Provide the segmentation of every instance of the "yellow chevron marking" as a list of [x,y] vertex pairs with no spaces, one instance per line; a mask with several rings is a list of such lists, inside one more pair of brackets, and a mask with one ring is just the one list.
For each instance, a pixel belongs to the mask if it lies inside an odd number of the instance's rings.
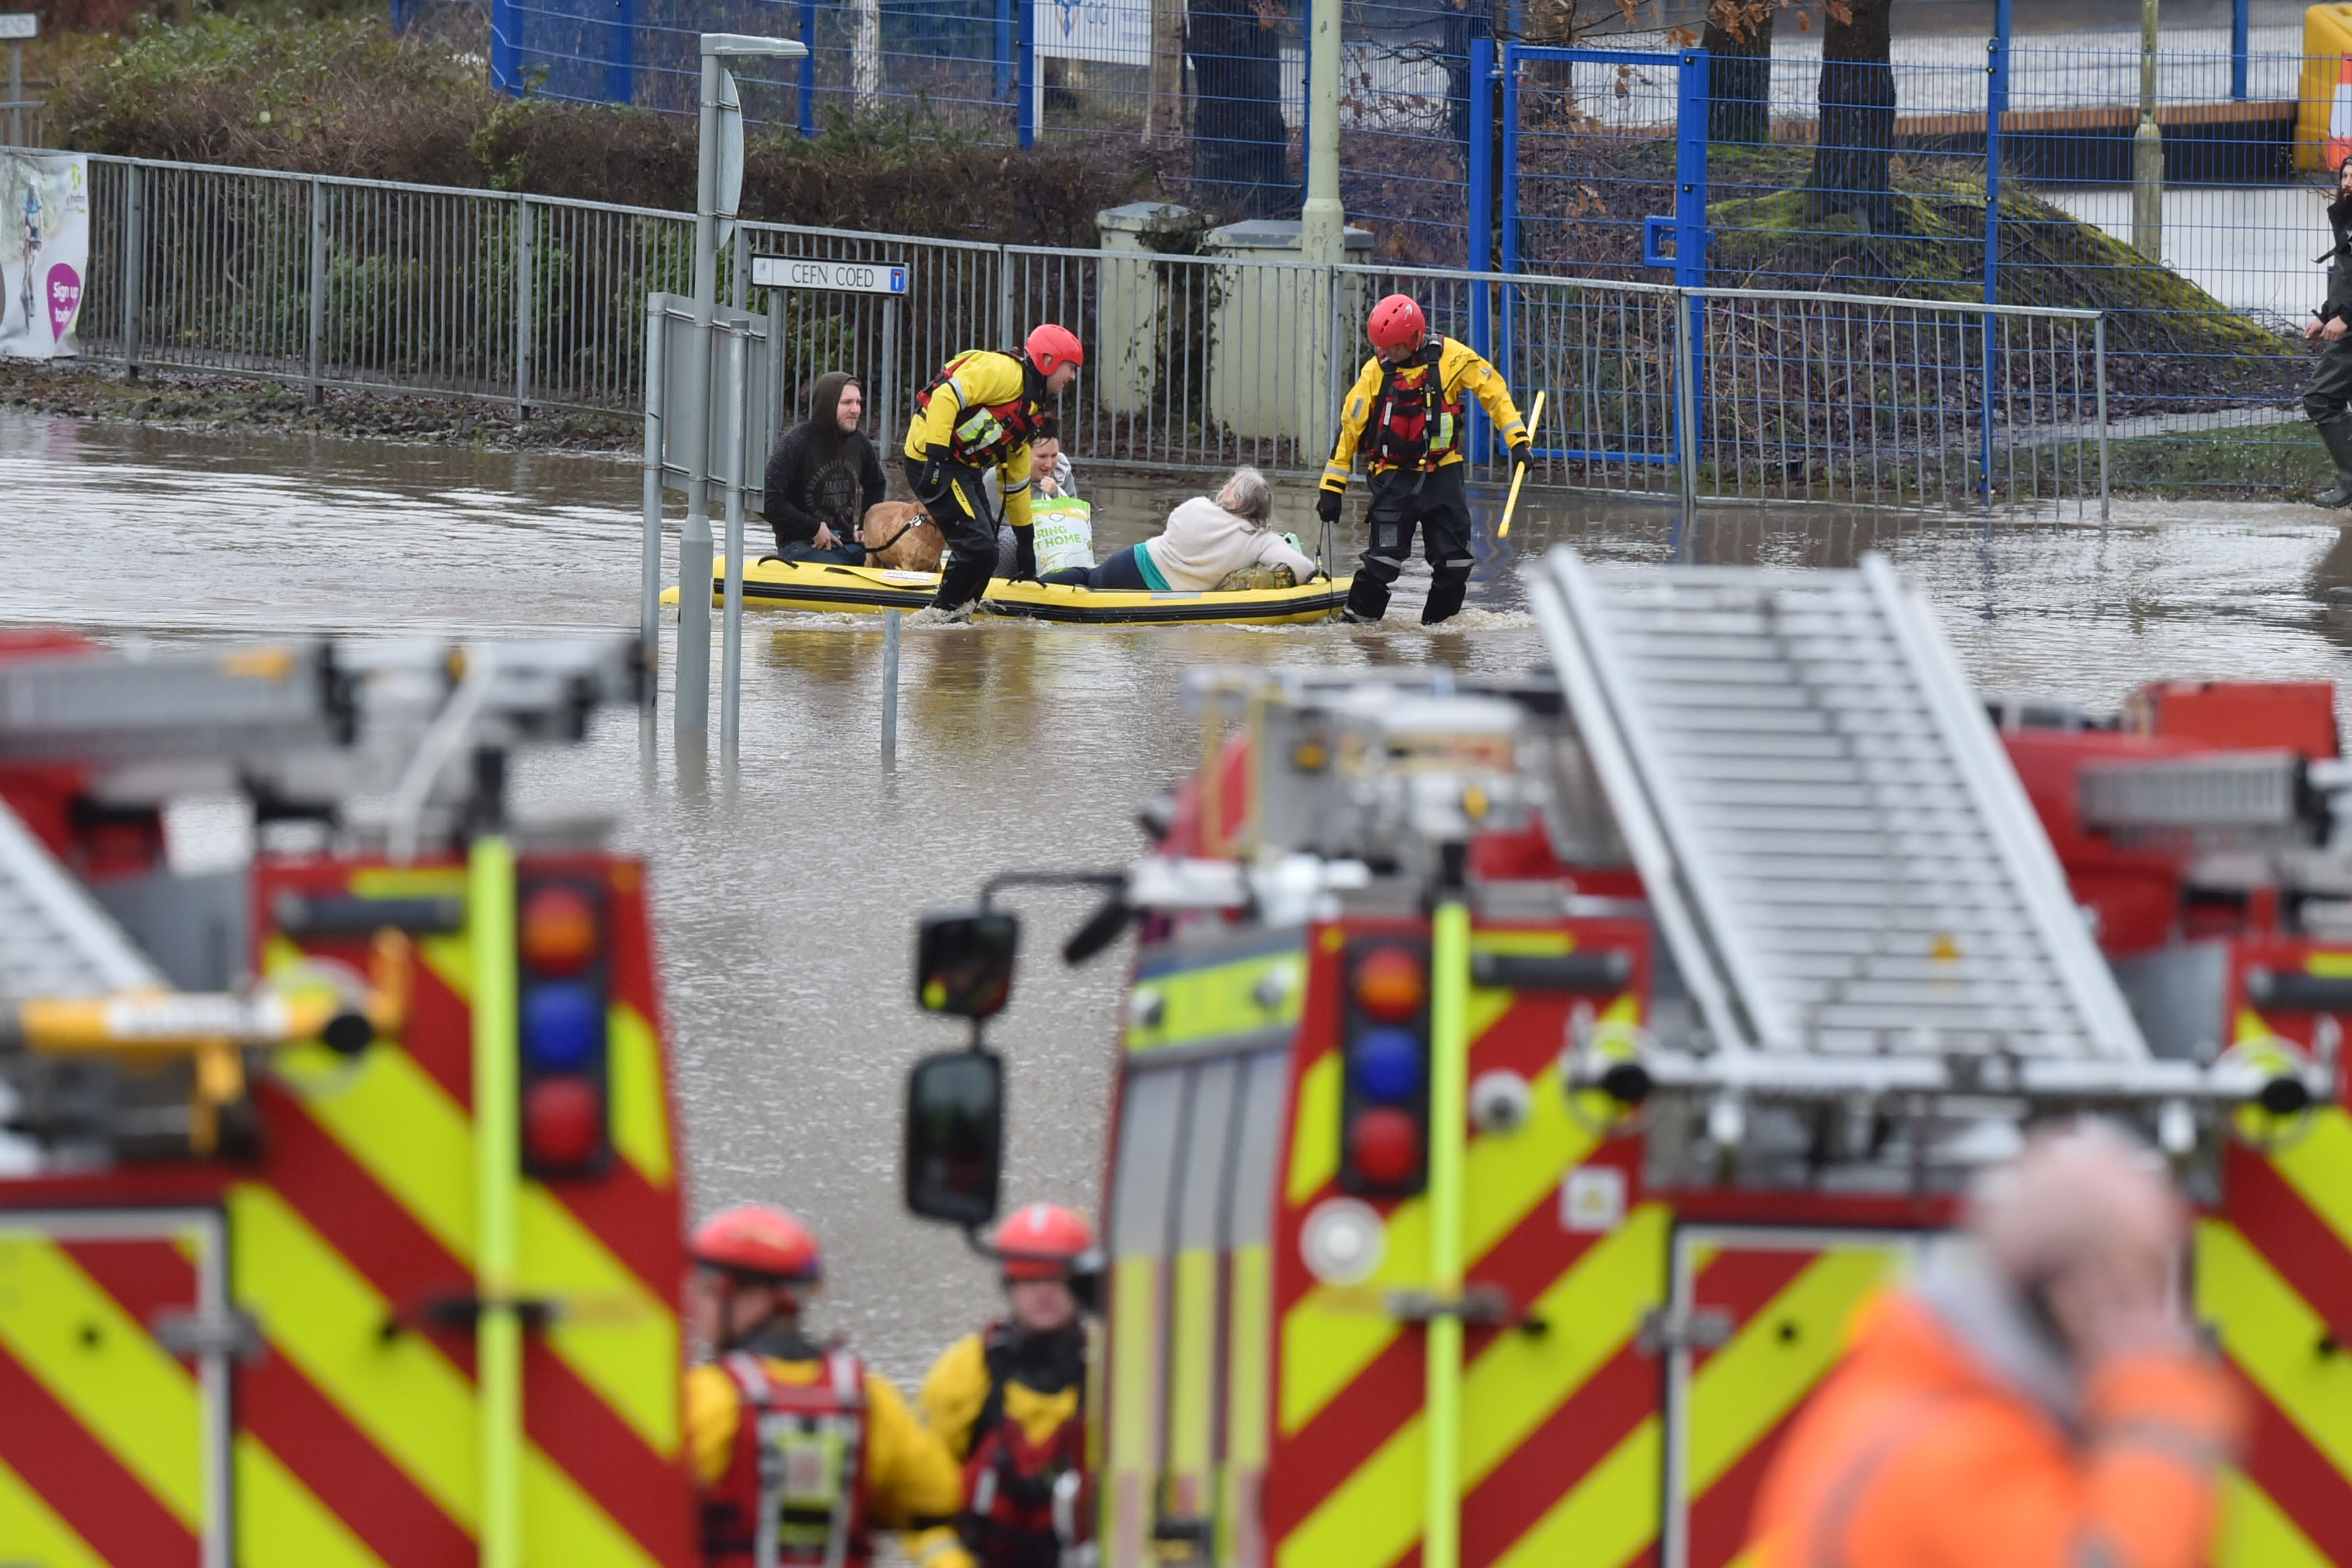
[[173,1357],[58,1245],[42,1236],[0,1229],[0,1349],[15,1358],[193,1532],[201,1532],[205,1515],[201,1452],[201,1402],[193,1373]]
[[[471,1265],[475,1250],[472,1128],[465,1110],[406,1051],[381,1041],[355,1062],[346,1063],[320,1046],[284,1052],[282,1072],[320,1124],[460,1262]],[[569,1300],[577,1310],[551,1325],[546,1341],[660,1456],[672,1457],[679,1442],[677,1378],[679,1329],[675,1316],[541,1183],[523,1184],[520,1215],[522,1280],[527,1291]]]
[[2314,976],[2341,978],[2352,975],[2352,952],[2325,952],[2310,954],[2306,961],[2306,971]]
[[[1664,1205],[1643,1205],[1613,1234],[1600,1242],[1561,1274],[1528,1310],[1551,1327],[1543,1337],[1507,1334],[1493,1341],[1472,1363],[1465,1377],[1462,1468],[1465,1491],[1481,1483],[1633,1335],[1643,1309],[1661,1300],[1669,1215]],[[1421,1534],[1425,1433],[1422,1417],[1416,1413],[1279,1545],[1280,1568],[1381,1568],[1412,1547]]]
[[2334,1106],[2315,1112],[2305,1137],[2270,1156],[2273,1165],[2347,1247],[2352,1247],[2352,1115]]
[[[1559,956],[1574,950],[1574,941],[1566,931],[1504,931],[1475,932],[1472,939],[1472,952],[1532,956]],[[1519,999],[1517,992],[1473,986],[1469,994],[1466,1037],[1475,1043]]]
[[522,1487],[523,1532],[529,1562],[544,1565],[612,1564],[614,1568],[659,1568],[635,1539],[582,1489],[578,1482],[535,1445],[526,1449]]
[[[1475,1265],[1536,1205],[1552,1198],[1566,1170],[1583,1160],[1594,1145],[1594,1135],[1570,1120],[1556,1065],[1538,1076],[1532,1087],[1529,1120],[1509,1136],[1475,1136],[1468,1144],[1465,1160],[1465,1254]],[[1363,1310],[1357,1294],[1320,1286],[1303,1296],[1282,1321],[1281,1420],[1285,1434],[1296,1433],[1371,1362],[1400,1332],[1398,1324],[1382,1312]],[[1414,1198],[1399,1205],[1388,1220],[1386,1256],[1372,1283],[1376,1289],[1408,1288],[1423,1284],[1426,1271],[1428,1215],[1424,1199]]]
[[632,1005],[616,1002],[608,1011],[608,1033],[612,1137],[616,1151],[655,1187],[667,1187],[674,1178],[674,1163],[668,1131],[667,1099],[656,1036],[649,1021]]
[[[1686,1496],[1701,1496],[1812,1389],[1841,1356],[1847,1342],[1844,1328],[1857,1306],[1876,1292],[1896,1264],[1896,1254],[1885,1247],[1852,1247],[1825,1250],[1741,1327],[1732,1341],[1710,1358],[1692,1383]],[[1783,1325],[1794,1327],[1794,1338],[1783,1337]]]
[[470,1531],[477,1524],[478,1503],[474,1397],[469,1380],[422,1335],[406,1331],[383,1337],[393,1309],[273,1188],[242,1184],[231,1191],[228,1205],[236,1242],[232,1253],[234,1294],[240,1304],[256,1311],[274,1349],[293,1363],[450,1516]]
[[1288,1206],[1295,1209],[1305,1204],[1336,1176],[1339,1162],[1339,1120],[1341,1087],[1339,1053],[1328,1049],[1306,1066],[1300,1073],[1286,1195]]
[[109,1564],[9,1466],[0,1461],[0,1548],[7,1552],[11,1560],[45,1568],[109,1568]]
[[[413,1331],[383,1336],[391,1306],[270,1188],[247,1184],[234,1189],[228,1202],[236,1237],[234,1289],[239,1303],[256,1310],[275,1350],[284,1354],[464,1528],[475,1529],[478,1514],[476,1404],[471,1383],[433,1346]],[[549,1562],[646,1561],[617,1524],[535,1445],[526,1449],[525,1498],[534,1556]]]
[[384,1568],[382,1561],[271,1452],[248,1434],[239,1434],[236,1447],[237,1562],[246,1568]]
[[1617,1568],[1648,1545],[1657,1536],[1662,1480],[1660,1425],[1654,1415],[1646,1418],[1501,1557],[1496,1568],[1555,1568],[1570,1562],[1581,1568]]
[[[354,894],[362,898],[467,898],[468,888],[464,868],[445,867],[418,868],[378,868],[355,872],[350,884]],[[434,933],[418,938],[416,951],[428,968],[461,1000],[471,996],[471,946],[463,930],[455,933]]]
[[2215,1219],[2199,1223],[2194,1272],[2200,1318],[2218,1325],[2223,1349],[2341,1472],[2352,1473],[2352,1368],[2342,1356],[2320,1357],[2315,1350],[2329,1328],[2233,1226]]
[[2292,1520],[2256,1485],[2240,1470],[2233,1468],[2223,1471],[2221,1519],[2212,1562],[2215,1568],[2335,1568]]

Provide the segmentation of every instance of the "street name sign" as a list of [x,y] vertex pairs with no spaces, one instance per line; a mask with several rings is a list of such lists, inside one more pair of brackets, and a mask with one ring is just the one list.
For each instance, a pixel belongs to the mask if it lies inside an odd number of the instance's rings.
[[763,256],[753,257],[751,282],[755,286],[902,296],[908,292],[908,269],[906,266]]

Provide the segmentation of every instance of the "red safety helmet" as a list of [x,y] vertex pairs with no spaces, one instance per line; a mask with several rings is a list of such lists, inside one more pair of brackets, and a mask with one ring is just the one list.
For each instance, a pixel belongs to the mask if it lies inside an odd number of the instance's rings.
[[1420,346],[1425,338],[1426,325],[1423,311],[1414,300],[1402,294],[1391,294],[1376,302],[1370,314],[1367,331],[1370,341],[1376,350],[1410,351]]
[[777,1207],[749,1203],[727,1209],[703,1221],[693,1232],[688,1247],[690,1258],[701,1266],[747,1279],[794,1284],[813,1284],[823,1279],[822,1251],[814,1236],[795,1216]]
[[1016,1211],[997,1227],[991,1245],[1001,1263],[1003,1277],[1008,1280],[1066,1279],[1093,1267],[1094,1236],[1087,1219],[1071,1209],[1049,1203],[1032,1203]]
[[1025,339],[1024,351],[1029,363],[1042,374],[1050,375],[1064,363],[1082,367],[1085,362],[1083,346],[1076,334],[1057,324],[1047,322],[1036,326]]

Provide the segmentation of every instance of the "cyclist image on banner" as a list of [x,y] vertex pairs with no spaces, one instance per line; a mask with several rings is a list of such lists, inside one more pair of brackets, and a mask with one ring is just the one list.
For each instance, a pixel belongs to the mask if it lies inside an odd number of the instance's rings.
[[87,159],[79,155],[12,151],[0,152],[0,201],[5,201],[6,227],[0,230],[0,355],[37,359],[78,356],[76,330],[88,274],[89,213]]

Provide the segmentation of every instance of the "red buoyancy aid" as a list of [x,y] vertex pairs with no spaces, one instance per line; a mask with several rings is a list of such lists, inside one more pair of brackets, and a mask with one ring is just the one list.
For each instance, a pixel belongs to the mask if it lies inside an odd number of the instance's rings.
[[1074,1384],[1080,1395],[1073,1414],[1041,1442],[1033,1442],[1023,1424],[1004,1414],[1005,1386],[1013,1370],[1012,1335],[1007,1324],[996,1323],[984,1331],[983,1346],[990,1381],[989,1391],[974,1426],[965,1473],[966,1507],[959,1532],[982,1568],[1058,1568],[1064,1547],[1092,1538],[1092,1500],[1087,1472],[1082,1363]]
[[[983,468],[1001,461],[1006,454],[1034,439],[1043,412],[1028,396],[1029,368],[1023,360],[1024,389],[1019,396],[1004,404],[960,406],[949,447],[950,460],[970,467]],[[916,417],[923,416],[933,395],[952,379],[962,366],[986,351],[970,350],[955,355],[915,398]]]
[[1399,468],[1432,471],[1463,442],[1464,405],[1445,390],[1440,367],[1444,339],[1433,339],[1402,362],[1383,367],[1382,382],[1368,434],[1368,465],[1372,471]]
[[715,1568],[777,1568],[781,1565],[866,1564],[871,1557],[866,1485],[866,1413],[865,1368],[855,1355],[837,1350],[825,1352],[823,1376],[809,1384],[785,1384],[770,1377],[756,1355],[739,1352],[726,1355],[719,1363],[735,1384],[742,1403],[729,1465],[719,1483],[706,1495],[700,1514],[704,1562]]

